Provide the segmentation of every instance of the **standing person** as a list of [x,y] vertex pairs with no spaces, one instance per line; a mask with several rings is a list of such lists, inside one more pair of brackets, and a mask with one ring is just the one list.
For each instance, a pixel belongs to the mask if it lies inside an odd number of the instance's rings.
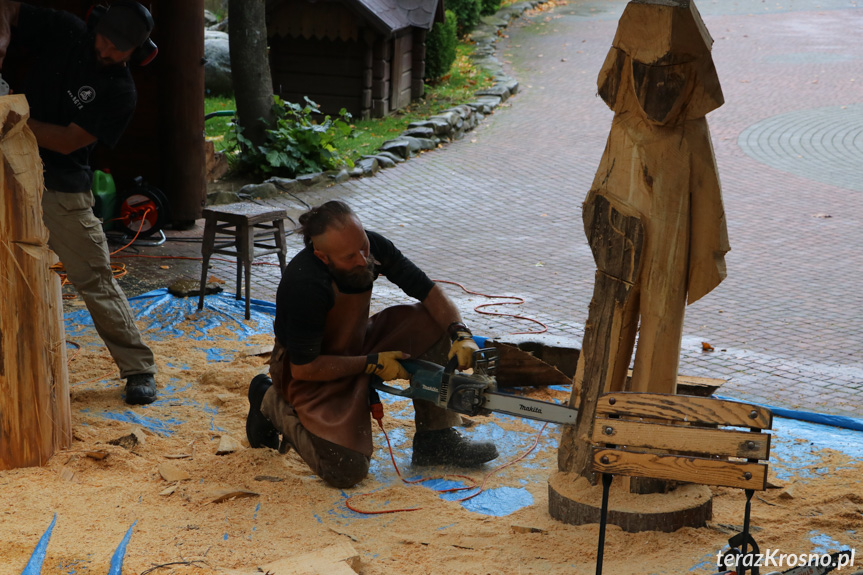
[[[457,355],[460,369],[469,368],[477,347],[451,299],[385,237],[365,229],[349,205],[333,200],[300,216],[305,246],[286,267],[277,291],[274,346],[269,377],[260,374],[250,382],[247,434],[251,446],[278,448],[281,433],[283,445],[292,446],[317,475],[333,486],[343,488],[355,485],[367,475],[373,448],[369,407],[369,377],[374,374],[385,380],[410,377],[398,360],[414,355],[438,362]],[[469,441],[453,428],[462,422],[459,415],[422,400],[414,400],[416,429],[413,441],[412,463],[416,465],[444,464],[467,467],[480,465],[498,456],[493,443]],[[369,318],[373,283],[381,274],[421,303],[393,306]]]
[[35,61],[27,70],[23,92],[27,97],[32,110],[28,125],[36,137],[44,166],[43,220],[49,231],[49,245],[63,263],[68,277],[86,303],[97,331],[107,346],[126,383],[124,400],[130,404],[149,404],[156,399],[154,354],[143,342],[125,295],[113,277],[106,239],[99,220],[93,215],[92,170],[89,164],[90,154],[98,141],[112,148],[124,132],[135,110],[137,95],[128,65],[136,51],[146,43],[153,28],[153,18],[143,5],[127,0],[118,0],[102,15],[94,28],[68,13],[8,0],[0,0],[0,66],[12,36],[12,49],[22,48],[33,54]]

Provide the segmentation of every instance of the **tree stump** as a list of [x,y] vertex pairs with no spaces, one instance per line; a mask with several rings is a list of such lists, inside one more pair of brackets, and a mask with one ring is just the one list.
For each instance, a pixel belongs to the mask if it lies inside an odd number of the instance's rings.
[[0,158],[2,162],[2,200],[0,204],[0,337],[0,470],[44,464],[56,450],[71,445],[71,419],[61,294],[59,276],[48,267],[57,259],[47,246],[48,232],[42,221],[41,201],[43,186],[42,165],[35,137],[27,126],[29,107],[23,95],[0,97]]

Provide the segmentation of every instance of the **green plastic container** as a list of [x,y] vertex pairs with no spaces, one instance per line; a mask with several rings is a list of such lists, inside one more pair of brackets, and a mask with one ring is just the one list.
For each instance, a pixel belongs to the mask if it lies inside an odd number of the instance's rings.
[[116,212],[116,187],[111,173],[107,171],[95,170],[94,174],[92,190],[95,199],[94,214],[103,221],[103,229],[107,231],[112,229]]

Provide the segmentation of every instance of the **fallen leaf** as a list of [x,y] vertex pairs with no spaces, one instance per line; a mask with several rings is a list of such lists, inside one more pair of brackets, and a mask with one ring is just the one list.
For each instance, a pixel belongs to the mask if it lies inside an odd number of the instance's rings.
[[702,342],[702,350],[705,351],[714,351],[714,348],[711,344],[707,342]]

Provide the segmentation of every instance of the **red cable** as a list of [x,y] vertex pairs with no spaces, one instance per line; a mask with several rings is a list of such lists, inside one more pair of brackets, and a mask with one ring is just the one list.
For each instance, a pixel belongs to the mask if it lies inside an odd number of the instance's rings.
[[513,301],[490,303],[477,305],[474,309],[477,313],[489,315],[503,316],[533,322],[543,327],[540,331],[528,331],[512,332],[513,335],[522,334],[540,334],[547,331],[547,326],[538,320],[528,317],[516,314],[497,312],[483,311],[482,308],[504,305],[521,305],[525,303],[524,299],[518,296],[491,295],[470,290],[458,282],[446,280],[433,280],[434,282],[439,283],[454,285],[460,288],[466,293],[480,296],[492,299],[508,299]]
[[477,492],[461,499],[458,499],[459,502],[466,501],[475,497],[482,493],[487,480],[494,474],[514,464],[523,459],[528,455],[536,448],[541,437],[549,422],[545,422],[543,426],[537,434],[533,444],[527,451],[515,459],[491,470],[483,479]]
[[[494,474],[520,461],[529,455],[537,446],[541,437],[549,422],[545,423],[536,436],[533,445],[525,452],[516,458],[489,471],[485,476],[481,484],[477,485],[476,480],[468,476],[455,474],[451,474],[430,478],[421,478],[413,480],[407,480],[403,478],[396,463],[390,441],[382,422],[383,413],[382,408],[378,411],[373,410],[374,416],[384,434],[393,465],[399,478],[406,484],[410,485],[435,479],[442,479],[448,477],[455,477],[469,480],[474,485],[440,490],[435,490],[441,493],[446,493],[471,489],[479,487],[478,492],[454,501],[461,502],[469,500],[483,492],[487,480]],[[346,507],[352,511],[363,514],[382,514],[415,511],[423,507],[368,511],[356,508],[349,503],[353,499],[366,496],[371,493],[365,493],[349,497],[345,502]]]

